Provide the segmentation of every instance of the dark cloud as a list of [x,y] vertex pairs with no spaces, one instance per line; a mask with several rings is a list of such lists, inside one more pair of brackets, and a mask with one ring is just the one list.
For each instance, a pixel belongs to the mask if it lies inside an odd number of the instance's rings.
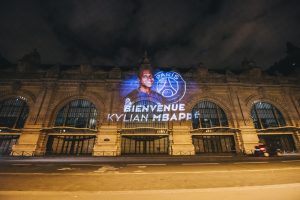
[[135,65],[146,49],[154,65],[165,66],[189,66],[203,63],[210,68],[236,68],[245,57],[253,59],[261,66],[266,67],[285,56],[285,43],[289,41],[299,46],[300,42],[299,14],[300,2],[296,0],[269,0],[227,1],[215,0],[193,1],[169,0],[163,1],[130,0],[124,1],[118,0],[94,1],[90,0],[84,1],[75,0],[47,1],[5,1],[0,7],[0,51],[3,56],[13,63],[34,48],[38,49],[42,57],[42,63],[55,63],[76,64],[88,62],[101,65]]

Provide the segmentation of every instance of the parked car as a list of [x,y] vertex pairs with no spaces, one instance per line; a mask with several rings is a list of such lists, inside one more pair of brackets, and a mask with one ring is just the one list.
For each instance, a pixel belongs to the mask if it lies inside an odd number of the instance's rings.
[[267,157],[269,156],[269,152],[268,154],[266,145],[257,145],[256,147],[255,145],[254,156],[262,156]]
[[263,144],[262,144],[255,146],[254,155],[255,156],[262,156],[266,157],[273,156],[280,156],[282,153],[281,149],[280,149],[275,146],[270,146],[272,145],[268,146]]

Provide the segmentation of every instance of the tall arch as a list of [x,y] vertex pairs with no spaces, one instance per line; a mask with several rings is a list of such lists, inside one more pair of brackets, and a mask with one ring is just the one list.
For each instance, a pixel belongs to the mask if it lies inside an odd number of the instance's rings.
[[73,127],[78,128],[83,128],[96,129],[97,125],[97,120],[98,112],[96,107],[91,101],[84,99],[80,98],[78,99],[74,99],[69,101],[60,108],[56,113],[55,117],[52,122],[53,126]]
[[202,128],[223,127],[229,127],[229,125],[227,117],[223,109],[215,103],[211,101],[204,100],[200,101],[195,105],[192,110],[192,123],[193,129]]
[[284,118],[282,114],[275,106],[270,103],[262,101],[258,101],[254,102],[251,108],[251,115],[254,125],[256,129],[263,129],[275,127],[279,127],[286,126],[286,123]]
[[[45,148],[46,154],[53,155],[63,154],[66,155],[91,155],[95,144],[98,125],[99,111],[95,103],[89,99],[85,97],[79,96],[73,96],[70,98],[66,98],[60,101],[60,102],[53,110],[52,116],[49,122],[49,126],[54,128],[49,130],[46,138],[44,143],[46,144]],[[56,135],[58,131],[60,134]]]
[[274,97],[273,98],[269,97],[260,96],[256,95],[252,95],[246,99],[246,103],[248,110],[248,116],[250,120],[251,118],[251,110],[254,103],[259,102],[263,102],[268,103],[272,105],[278,109],[282,115],[285,120],[287,126],[292,125],[292,121],[288,111],[287,105],[285,105],[285,103]]
[[61,108],[69,102],[78,99],[83,99],[89,101],[94,104],[97,110],[97,122],[101,121],[99,120],[105,118],[103,110],[105,110],[105,106],[101,98],[100,99],[90,94],[86,94],[88,95],[69,95],[63,98],[59,99],[57,99],[54,103],[53,101],[49,107],[49,111],[50,109],[52,113],[47,117],[47,122],[48,126],[52,126],[56,116]]
[[11,92],[11,90],[8,90],[0,91],[0,101],[5,100],[3,99],[14,98],[24,98],[26,101],[30,109],[35,103],[36,101],[36,96],[31,92],[27,90],[22,89],[20,90]]
[[29,107],[27,103],[26,98],[22,97],[9,97],[11,98],[2,99],[0,102],[0,127],[6,127],[16,129],[20,129],[24,127],[26,121],[29,114]]
[[220,98],[218,98],[218,96],[212,94],[210,95],[204,95],[206,96],[201,95],[197,95],[191,98],[191,99],[187,105],[186,104],[186,109],[188,112],[192,112],[193,107],[199,102],[202,101],[209,101],[217,105],[224,111],[228,121],[229,127],[234,127],[234,123],[233,112],[230,108],[230,104],[229,106],[228,103],[224,101]]

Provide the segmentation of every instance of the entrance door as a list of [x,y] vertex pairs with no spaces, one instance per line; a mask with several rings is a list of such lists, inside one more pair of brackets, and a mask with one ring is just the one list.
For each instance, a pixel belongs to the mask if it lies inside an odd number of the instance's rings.
[[18,139],[19,139],[19,135],[0,135],[0,155],[10,155],[10,154],[12,150],[12,146],[17,143]]
[[193,144],[195,148],[196,153],[233,153],[236,151],[235,147],[234,136],[230,135],[225,135],[227,136],[221,135],[215,135],[211,136],[205,135],[197,136],[196,135],[192,137],[193,141]]
[[137,154],[135,155],[142,154],[168,154],[169,143],[168,142],[168,137],[167,135],[165,136],[122,136],[121,151],[122,155],[129,154]]
[[280,135],[258,135],[260,142],[261,142],[267,145],[266,146],[270,148],[270,147],[278,149],[276,148],[278,148],[282,150],[287,152],[291,152],[296,150],[295,145],[293,138],[294,137],[290,134],[284,134]]
[[73,135],[64,135],[60,136],[56,135],[50,135],[48,139],[46,153],[48,155],[91,155],[94,145],[96,137],[96,136]]

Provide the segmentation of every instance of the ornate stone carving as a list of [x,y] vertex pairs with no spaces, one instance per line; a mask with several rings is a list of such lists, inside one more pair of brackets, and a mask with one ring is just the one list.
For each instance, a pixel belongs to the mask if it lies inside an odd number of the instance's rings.
[[201,90],[200,91],[204,94],[208,93],[210,89],[207,85],[203,85],[202,87],[201,85]]
[[81,82],[78,87],[79,91],[79,94],[83,94],[86,90],[87,87],[86,84]]
[[87,64],[84,64],[80,65],[80,73],[84,75],[91,74],[93,70],[91,65]]
[[11,88],[12,92],[16,92],[20,90],[22,86],[22,83],[20,81],[16,81],[12,83]]
[[115,67],[115,68],[112,69],[109,73],[109,78],[114,79],[120,79],[121,77],[121,72],[120,68]]
[[119,87],[117,83],[106,83],[105,86],[106,90],[109,91],[116,91],[114,90],[118,89],[118,87]]
[[49,78],[53,78],[58,77],[58,76],[60,72],[60,66],[59,65],[55,65],[51,67],[46,73],[46,77]]
[[265,91],[263,87],[258,87],[257,91],[260,96],[264,97]]

